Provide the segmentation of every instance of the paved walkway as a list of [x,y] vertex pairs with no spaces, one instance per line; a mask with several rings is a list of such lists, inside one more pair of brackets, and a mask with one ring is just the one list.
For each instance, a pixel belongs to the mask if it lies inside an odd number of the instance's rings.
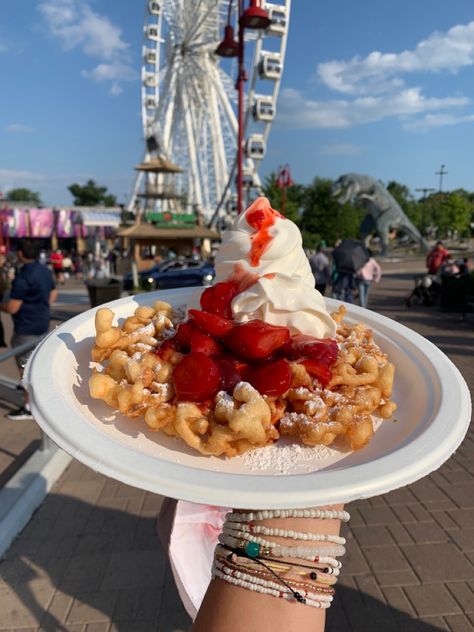
[[[37,448],[41,441],[41,433],[38,426],[28,421],[9,421],[6,414],[18,406],[0,399],[0,487],[4,485],[25,462]],[[83,283],[75,280],[69,280],[64,287],[59,287],[58,300],[52,310],[51,329],[65,320],[89,307],[89,301],[87,291]],[[19,380],[18,370],[13,357],[0,364],[0,374],[14,380]],[[5,340],[9,343],[13,330],[11,316],[4,314],[1,317],[5,332]],[[8,352],[8,348],[0,349],[0,353]]]
[[[154,521],[162,498],[116,483],[73,462],[0,564],[0,630],[12,632],[54,631],[95,632],[185,632],[190,624],[177,596],[164,555],[156,538]],[[352,503],[349,508],[353,518],[344,533],[348,539],[348,551],[334,606],[329,610],[327,632],[435,632],[443,630],[454,632],[474,631],[474,437],[471,430],[461,448],[439,471],[411,486],[374,499]],[[386,275],[371,296],[371,307],[419,331],[445,351],[458,366],[472,388],[474,384],[474,314],[462,323],[457,315],[444,314],[428,308],[404,309],[403,300],[411,288],[413,272],[422,269],[421,262],[399,262],[385,264]]]

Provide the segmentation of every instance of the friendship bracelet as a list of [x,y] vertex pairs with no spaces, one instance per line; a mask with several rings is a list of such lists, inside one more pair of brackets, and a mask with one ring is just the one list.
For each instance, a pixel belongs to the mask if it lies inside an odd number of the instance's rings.
[[[325,566],[316,559],[313,565],[309,565],[298,562],[284,561],[275,559],[270,557],[265,558],[266,563],[270,562],[276,564],[280,570],[287,570],[293,568],[297,574],[307,574],[309,569],[310,572],[317,572],[319,574],[338,576],[342,567],[342,562],[333,559],[334,566]],[[217,543],[216,547],[225,551],[234,553],[238,555],[239,552],[246,554],[242,549],[234,549]],[[244,554],[244,559],[253,559]],[[318,568],[323,565],[323,568]]]
[[[270,595],[289,600],[293,600],[293,595],[277,590],[275,590],[261,586],[233,577],[222,572],[217,569],[213,569],[212,576],[223,580],[227,582],[247,589],[252,591]],[[328,602],[313,601],[312,599],[304,598],[303,596],[304,601],[300,603],[318,608],[329,608],[331,604]]]
[[229,512],[226,516],[226,520],[231,522],[242,521],[246,522],[259,521],[275,518],[309,518],[332,519],[338,519],[344,522],[348,522],[350,518],[350,514],[346,511],[329,510],[319,509],[288,509],[286,510],[266,510],[254,512],[249,512],[237,513]]
[[[265,587],[285,593],[289,591],[282,590],[282,586],[270,580],[265,580],[246,573],[243,573],[239,571],[235,571],[223,565],[219,570],[225,574],[248,582],[256,585]],[[313,593],[309,591],[302,591],[298,596],[305,598],[306,596],[315,601],[331,603],[333,599],[333,595],[326,595]],[[298,597],[294,597],[299,601]]]
[[[275,574],[273,571],[271,573],[266,570],[261,570],[262,567],[254,566],[249,567],[245,565],[241,565],[225,558],[217,558],[216,563],[220,566],[226,566],[235,570],[240,570],[242,569],[251,571],[251,575],[260,575],[264,577],[262,578],[275,576],[280,581],[283,579]],[[311,582],[307,582],[296,579],[288,578],[284,577],[284,581],[293,587],[303,587],[308,588],[322,594],[335,595],[335,590],[332,586],[321,584],[317,581]],[[264,565],[263,564],[263,569],[269,568]]]
[[322,534],[273,528],[247,523],[237,522],[231,521],[233,530],[234,529],[254,534],[261,534],[271,536],[288,538],[309,541],[315,541],[330,542],[343,545],[346,543],[346,539],[340,536],[328,534]]
[[[345,554],[345,538],[337,535],[308,532],[263,525],[254,523],[275,518],[295,518],[334,519],[346,522],[351,518],[348,512],[329,509],[268,510],[228,513],[222,531],[219,535],[215,552],[212,576],[246,589],[320,608],[328,608],[333,600],[334,587],[342,565],[335,557]],[[287,546],[260,536],[266,536],[321,544],[318,546]],[[295,561],[281,560],[273,558],[291,558],[311,561],[314,566]]]
[[283,578],[276,573],[281,571],[277,565],[271,564],[258,559],[250,559],[246,557],[242,558],[233,553],[222,555],[216,552],[216,560],[220,563],[234,566],[239,569],[250,570],[249,571],[270,573],[280,581],[297,582],[306,581],[305,576],[310,580],[311,584],[320,587],[325,590],[335,590],[331,587],[336,583],[337,578],[326,577],[325,575],[318,574],[314,572],[305,574],[302,578],[287,577],[284,570],[285,577]]
[[219,536],[219,541],[224,544],[229,544],[232,546],[239,546],[244,549],[249,557],[255,557],[268,556],[270,553],[278,557],[296,557],[306,559],[312,559],[323,556],[332,557],[344,555],[345,551],[345,547],[341,545],[322,547],[288,546],[284,546],[245,532],[239,531],[234,531],[224,525],[223,531]]
[[274,572],[273,574],[278,580],[279,584],[265,580],[256,581],[259,579],[256,575],[246,574],[241,572],[237,566],[234,573],[229,562],[221,563],[216,560],[214,562],[213,569],[216,568],[227,574],[262,586],[264,585],[268,587],[281,590],[281,585],[282,585],[289,590],[297,601],[304,602],[304,599],[299,592],[293,589],[290,585],[277,575]]
[[[296,564],[286,563],[279,562],[270,558],[265,558],[265,565],[276,572],[289,573],[299,576],[306,577],[319,584],[326,586],[331,586],[335,584],[340,570],[326,567],[322,570],[316,567],[303,565],[300,566]],[[240,565],[253,568],[261,564],[260,560],[253,559],[246,556],[239,556],[235,550],[226,548],[218,544],[215,551],[215,556]]]
[[[286,560],[284,561],[265,556],[265,560],[275,562],[281,565],[285,565],[300,568],[310,569],[312,571],[316,571],[331,575],[338,576],[342,567],[342,563],[334,558],[325,558],[317,556],[313,559],[314,565],[309,565],[298,562],[293,562]],[[241,553],[243,557],[249,558],[249,556],[244,548],[227,546],[221,542],[215,546],[234,553]],[[324,566],[322,570],[317,567],[319,566]]]

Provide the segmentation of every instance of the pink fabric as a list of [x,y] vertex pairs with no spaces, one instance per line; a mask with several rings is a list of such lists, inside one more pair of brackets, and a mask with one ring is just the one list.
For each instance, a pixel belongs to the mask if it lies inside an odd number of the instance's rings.
[[380,266],[374,258],[370,258],[362,268],[358,271],[357,276],[362,279],[368,281],[373,281],[377,283],[379,282],[381,277],[382,272]]
[[33,208],[29,209],[30,229],[31,232],[30,237],[37,238],[50,238],[52,234],[54,225],[54,217],[52,209],[46,208],[40,209]]
[[211,578],[211,569],[214,551],[217,541],[218,535],[221,531],[228,508],[197,504],[189,502],[166,499],[159,517],[158,524],[159,532],[164,546],[168,551],[171,566],[180,597],[189,615],[194,619],[198,611]]

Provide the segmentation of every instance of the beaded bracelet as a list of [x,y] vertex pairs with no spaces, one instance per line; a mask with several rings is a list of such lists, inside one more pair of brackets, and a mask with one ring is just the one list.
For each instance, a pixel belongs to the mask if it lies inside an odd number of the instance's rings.
[[[276,518],[293,518],[338,519],[347,523],[350,517],[347,511],[314,508],[310,509],[252,511],[227,514],[222,533],[218,537],[219,543],[216,547],[212,576],[247,589],[321,608],[329,607],[333,598],[335,584],[342,564],[334,558],[345,553],[345,538],[337,535],[295,531],[255,524],[255,522]],[[286,546],[260,536],[260,535],[288,539],[318,542],[322,546]],[[278,557],[312,561],[315,566],[293,561],[273,559]]]
[[235,563],[227,558],[217,557],[216,560],[217,567],[225,566],[234,570],[243,570],[248,571],[253,575],[273,579],[275,576],[281,583],[282,579],[293,588],[308,588],[319,593],[333,595],[335,592],[334,588],[328,584],[322,583],[316,580],[310,582],[298,579],[290,578],[286,577],[282,578],[277,575],[272,568],[266,565],[259,566],[252,562],[251,565],[243,563]]
[[329,510],[319,509],[313,509],[266,510],[261,511],[237,513],[229,512],[226,516],[226,521],[232,522],[241,521],[247,522],[258,521],[275,518],[308,518],[331,519],[338,519],[344,522],[348,522],[350,518],[350,514],[346,511]]
[[234,532],[224,526],[223,532],[219,536],[219,540],[222,544],[234,547],[243,548],[249,557],[265,557],[271,555],[278,557],[296,557],[304,559],[315,560],[316,556],[320,559],[344,555],[345,551],[345,547],[341,545],[328,546],[326,547],[284,546],[244,532]]
[[340,536],[329,534],[323,534],[281,529],[267,527],[250,523],[237,522],[231,521],[232,529],[233,529],[253,534],[261,534],[271,536],[288,538],[301,540],[312,541],[330,542],[343,545],[346,543],[346,539]]
[[[339,573],[339,569],[328,567],[321,569],[315,566],[309,566],[295,563],[285,562],[280,562],[271,558],[265,558],[265,565],[274,572],[279,572],[288,575],[295,575],[298,577],[306,577],[315,582],[324,586],[331,586],[336,583]],[[244,556],[240,556],[236,551],[217,544],[215,552],[216,557],[241,566],[252,568],[257,568],[263,562]]]
[[[263,586],[237,578],[220,571],[219,569],[214,569],[211,576],[219,578],[227,582],[247,589],[252,591],[270,595],[289,600],[295,599],[294,595],[291,593]],[[320,608],[330,608],[331,602],[318,601],[307,597],[301,596],[300,602],[313,607]]]
[[[253,584],[265,587],[285,593],[291,592],[286,590],[279,584],[271,580],[266,580],[259,578],[247,573],[243,573],[237,570],[230,569],[224,565],[216,565],[214,568],[229,576],[246,581]],[[333,594],[319,594],[304,590],[299,593],[302,598],[308,596],[315,601],[331,603],[333,599]]]

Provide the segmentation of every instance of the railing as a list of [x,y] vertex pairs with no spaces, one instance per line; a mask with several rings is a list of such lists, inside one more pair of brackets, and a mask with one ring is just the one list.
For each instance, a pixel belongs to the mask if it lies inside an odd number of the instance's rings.
[[[6,376],[0,375],[0,398],[19,406],[23,401],[23,390],[20,380],[15,380]],[[45,336],[38,336],[37,339],[29,341],[17,346],[6,352],[0,355],[0,363],[29,351],[35,348]],[[54,445],[46,434],[41,429],[41,441],[39,449],[43,451],[49,450]]]

